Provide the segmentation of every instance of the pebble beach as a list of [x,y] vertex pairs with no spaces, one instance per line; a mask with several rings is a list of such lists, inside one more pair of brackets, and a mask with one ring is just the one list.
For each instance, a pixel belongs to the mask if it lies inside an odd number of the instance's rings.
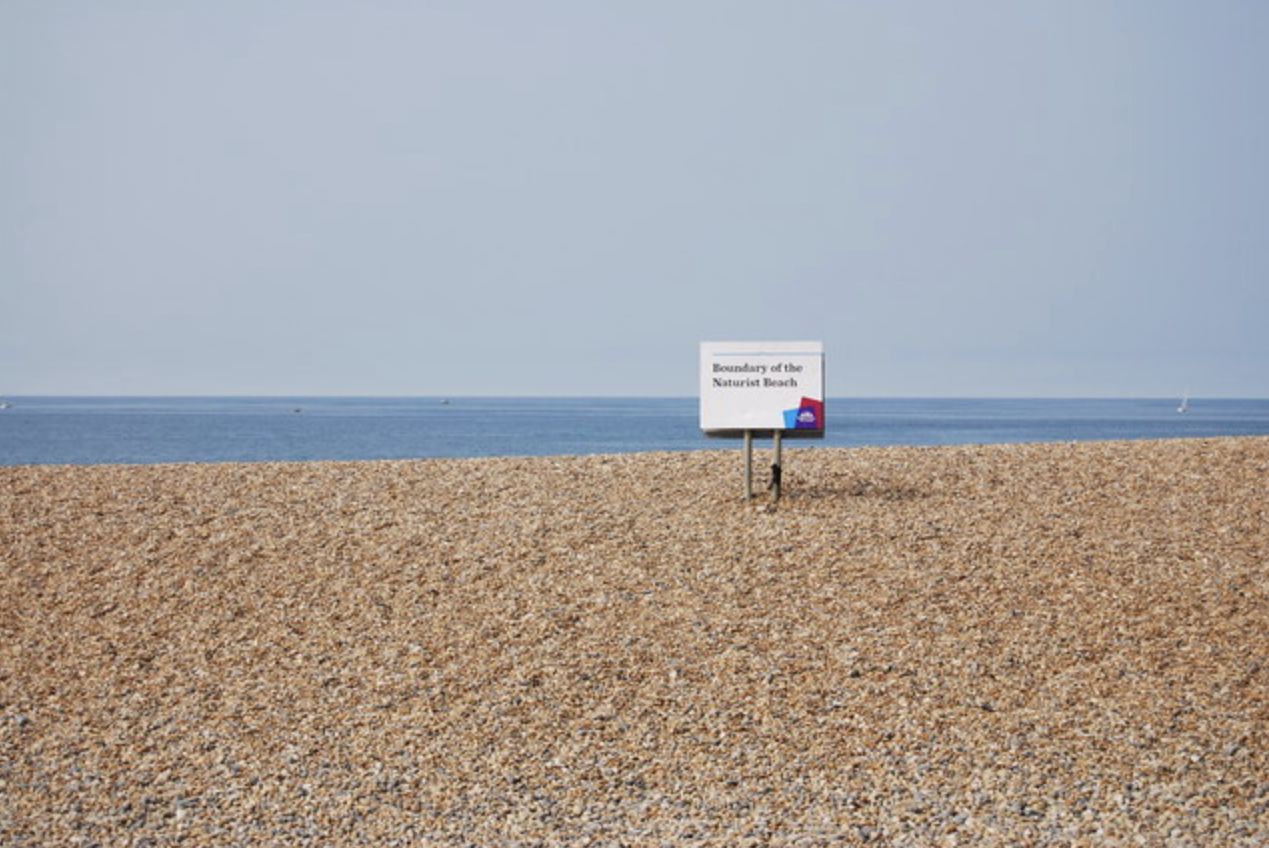
[[0,845],[125,845],[1263,845],[1269,843],[1269,437],[927,448],[786,448],[783,498],[743,501],[739,451],[420,461],[0,468]]

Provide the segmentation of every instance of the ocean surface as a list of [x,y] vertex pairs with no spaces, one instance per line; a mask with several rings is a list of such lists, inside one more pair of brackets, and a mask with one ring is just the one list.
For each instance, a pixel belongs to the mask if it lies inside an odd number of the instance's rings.
[[[705,437],[698,428],[696,398],[349,398],[345,397],[231,398],[8,397],[0,411],[0,465],[389,459],[678,451],[734,447],[736,442]],[[931,445],[1269,435],[1269,399],[1190,399],[1188,412],[1178,413],[1178,399],[829,399],[826,410],[828,426],[825,438],[788,443],[793,450],[868,445]]]

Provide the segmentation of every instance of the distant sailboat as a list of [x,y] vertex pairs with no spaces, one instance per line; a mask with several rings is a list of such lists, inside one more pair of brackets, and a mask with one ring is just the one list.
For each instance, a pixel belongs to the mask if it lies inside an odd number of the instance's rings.
[[1177,413],[1187,413],[1189,410],[1188,394],[1184,395],[1180,404],[1177,409]]

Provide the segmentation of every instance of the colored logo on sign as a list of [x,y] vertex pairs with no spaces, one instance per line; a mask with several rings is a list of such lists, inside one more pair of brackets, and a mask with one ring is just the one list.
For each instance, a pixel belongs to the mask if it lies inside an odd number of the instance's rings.
[[785,429],[801,429],[820,430],[824,429],[824,408],[823,401],[812,398],[802,397],[798,407],[783,411]]

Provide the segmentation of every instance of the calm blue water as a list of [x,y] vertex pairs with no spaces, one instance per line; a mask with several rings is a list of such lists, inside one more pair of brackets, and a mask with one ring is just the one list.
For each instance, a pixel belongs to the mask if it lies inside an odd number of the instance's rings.
[[[697,428],[697,399],[457,398],[444,405],[439,398],[20,398],[0,411],[0,465],[376,459],[574,454],[721,448],[735,443],[707,438]],[[800,442],[795,446],[923,445],[1159,438],[1269,434],[1269,400],[1192,400],[1189,413],[1177,414],[1177,399],[1132,400],[855,399],[830,399],[827,408],[828,431],[824,440]]]

